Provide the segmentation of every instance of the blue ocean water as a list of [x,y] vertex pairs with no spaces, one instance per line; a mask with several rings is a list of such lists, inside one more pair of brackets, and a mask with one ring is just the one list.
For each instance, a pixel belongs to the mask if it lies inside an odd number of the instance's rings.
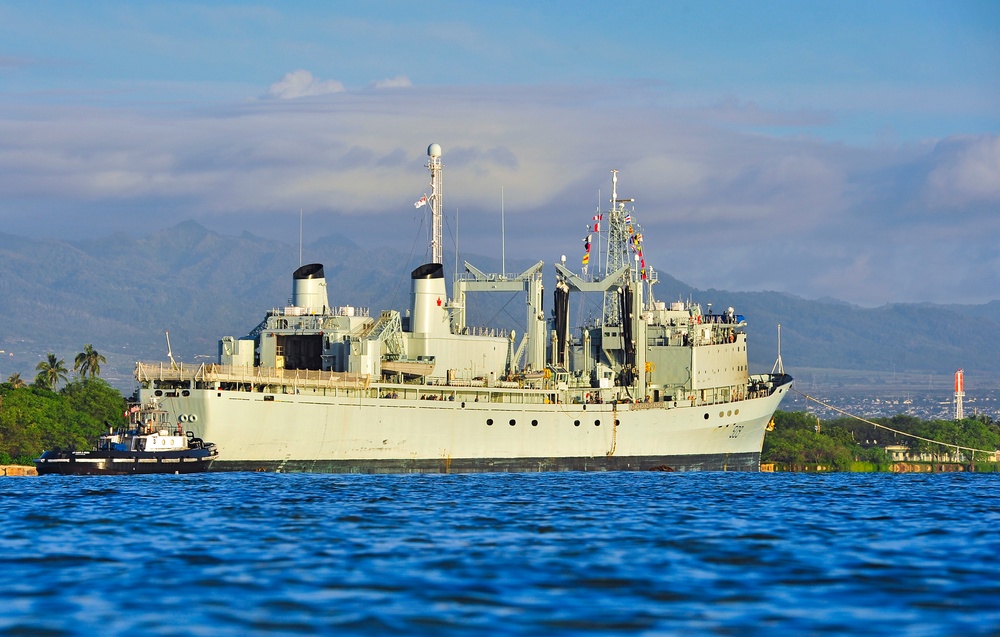
[[390,475],[386,476],[240,473],[162,476],[0,478],[3,530],[0,536],[0,635],[140,634],[183,635],[312,634],[495,635],[732,634],[1000,634],[1000,474],[869,475],[846,474],[624,473]]

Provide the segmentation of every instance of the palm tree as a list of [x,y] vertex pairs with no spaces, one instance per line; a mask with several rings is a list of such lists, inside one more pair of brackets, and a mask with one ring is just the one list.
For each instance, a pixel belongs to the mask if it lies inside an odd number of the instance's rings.
[[39,363],[35,368],[40,372],[36,377],[36,384],[47,387],[54,392],[59,382],[67,380],[67,371],[64,359],[59,359],[53,354],[49,352],[47,360]]
[[85,378],[88,374],[92,377],[100,375],[100,363],[107,363],[106,358],[95,350],[91,344],[86,344],[83,351],[75,356],[74,371],[79,370],[81,378]]
[[15,372],[8,377],[7,382],[12,385],[14,389],[23,388],[27,386],[24,380],[20,378],[20,373]]

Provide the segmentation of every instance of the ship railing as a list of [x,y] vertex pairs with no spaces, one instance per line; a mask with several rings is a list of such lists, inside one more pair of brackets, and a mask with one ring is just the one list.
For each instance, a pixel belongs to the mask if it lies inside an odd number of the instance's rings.
[[784,374],[758,374],[756,375],[751,375],[748,379],[746,395],[748,399],[767,397],[773,393],[781,386],[791,382],[791,376]]
[[293,306],[290,301],[289,305],[280,307],[273,307],[267,312],[268,316],[286,316],[290,317],[313,316],[323,317],[336,316],[360,317],[365,318],[370,317],[370,308],[362,306],[352,306],[324,307],[320,309],[314,308],[308,308]]
[[653,401],[647,402],[640,400],[629,403],[628,409],[633,410],[664,409],[681,406],[695,406],[704,407],[737,403],[748,400],[768,397],[780,387],[791,381],[791,377],[786,374],[760,374],[750,376],[745,386],[736,386],[709,388],[692,392],[683,393],[673,400],[665,401]]
[[669,406],[675,405],[676,401],[659,401],[655,402],[635,402],[629,403],[629,410],[639,411],[640,410],[665,409]]
[[454,279],[458,281],[481,282],[516,282],[521,280],[522,273],[495,273],[475,274],[465,271],[457,274]]
[[136,362],[135,378],[139,382],[165,381],[172,382],[237,383],[243,384],[306,387],[329,387],[367,389],[371,381],[370,375],[346,372],[335,372],[316,370],[290,370],[281,368],[226,365],[211,363],[192,364],[159,362],[155,363]]
[[486,326],[469,326],[467,325],[462,327],[457,333],[461,335],[507,338],[509,337],[509,331],[505,328],[494,328]]
[[454,378],[450,379],[446,379],[447,386],[456,387],[486,387],[487,383],[484,379],[457,379]]
[[367,389],[371,381],[371,375],[347,372],[336,372],[316,370],[290,370],[278,368],[255,368],[255,384],[298,387],[337,388],[348,388]]
[[271,329],[278,330],[287,330],[290,326],[298,330],[322,330],[325,326],[328,317],[317,314],[308,314],[304,313],[297,315],[290,315],[286,314],[274,319],[269,318],[265,321],[266,325],[257,335],[264,331]]

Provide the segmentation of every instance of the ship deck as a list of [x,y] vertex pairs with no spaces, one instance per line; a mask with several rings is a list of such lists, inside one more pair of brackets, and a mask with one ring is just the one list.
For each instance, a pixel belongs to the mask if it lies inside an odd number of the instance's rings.
[[[675,400],[648,401],[620,395],[620,387],[599,389],[584,385],[565,385],[543,377],[529,380],[498,381],[489,386],[482,380],[464,380],[426,379],[422,382],[406,383],[372,382],[370,375],[316,370],[291,370],[263,367],[232,366],[208,363],[198,364],[137,362],[134,377],[141,384],[163,390],[167,396],[174,392],[195,389],[258,392],[273,394],[311,394],[360,398],[533,404],[564,403],[587,404],[616,404],[618,409],[639,410],[729,404],[767,396],[785,381],[770,375],[750,376],[748,383],[748,391],[734,398],[732,394],[700,391],[686,394]],[[757,386],[765,388],[755,390],[749,389]]]

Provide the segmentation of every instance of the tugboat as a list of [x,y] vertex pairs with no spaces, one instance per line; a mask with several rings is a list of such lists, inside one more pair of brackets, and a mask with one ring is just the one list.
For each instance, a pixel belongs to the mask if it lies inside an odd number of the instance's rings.
[[172,433],[168,411],[152,401],[142,405],[133,405],[124,413],[129,425],[115,429],[111,425],[108,432],[99,437],[95,448],[89,451],[59,450],[46,451],[34,461],[38,474],[92,475],[158,474],[165,473],[184,474],[208,471],[218,452],[215,445],[194,436],[192,431],[184,432],[182,424],[178,423]]

